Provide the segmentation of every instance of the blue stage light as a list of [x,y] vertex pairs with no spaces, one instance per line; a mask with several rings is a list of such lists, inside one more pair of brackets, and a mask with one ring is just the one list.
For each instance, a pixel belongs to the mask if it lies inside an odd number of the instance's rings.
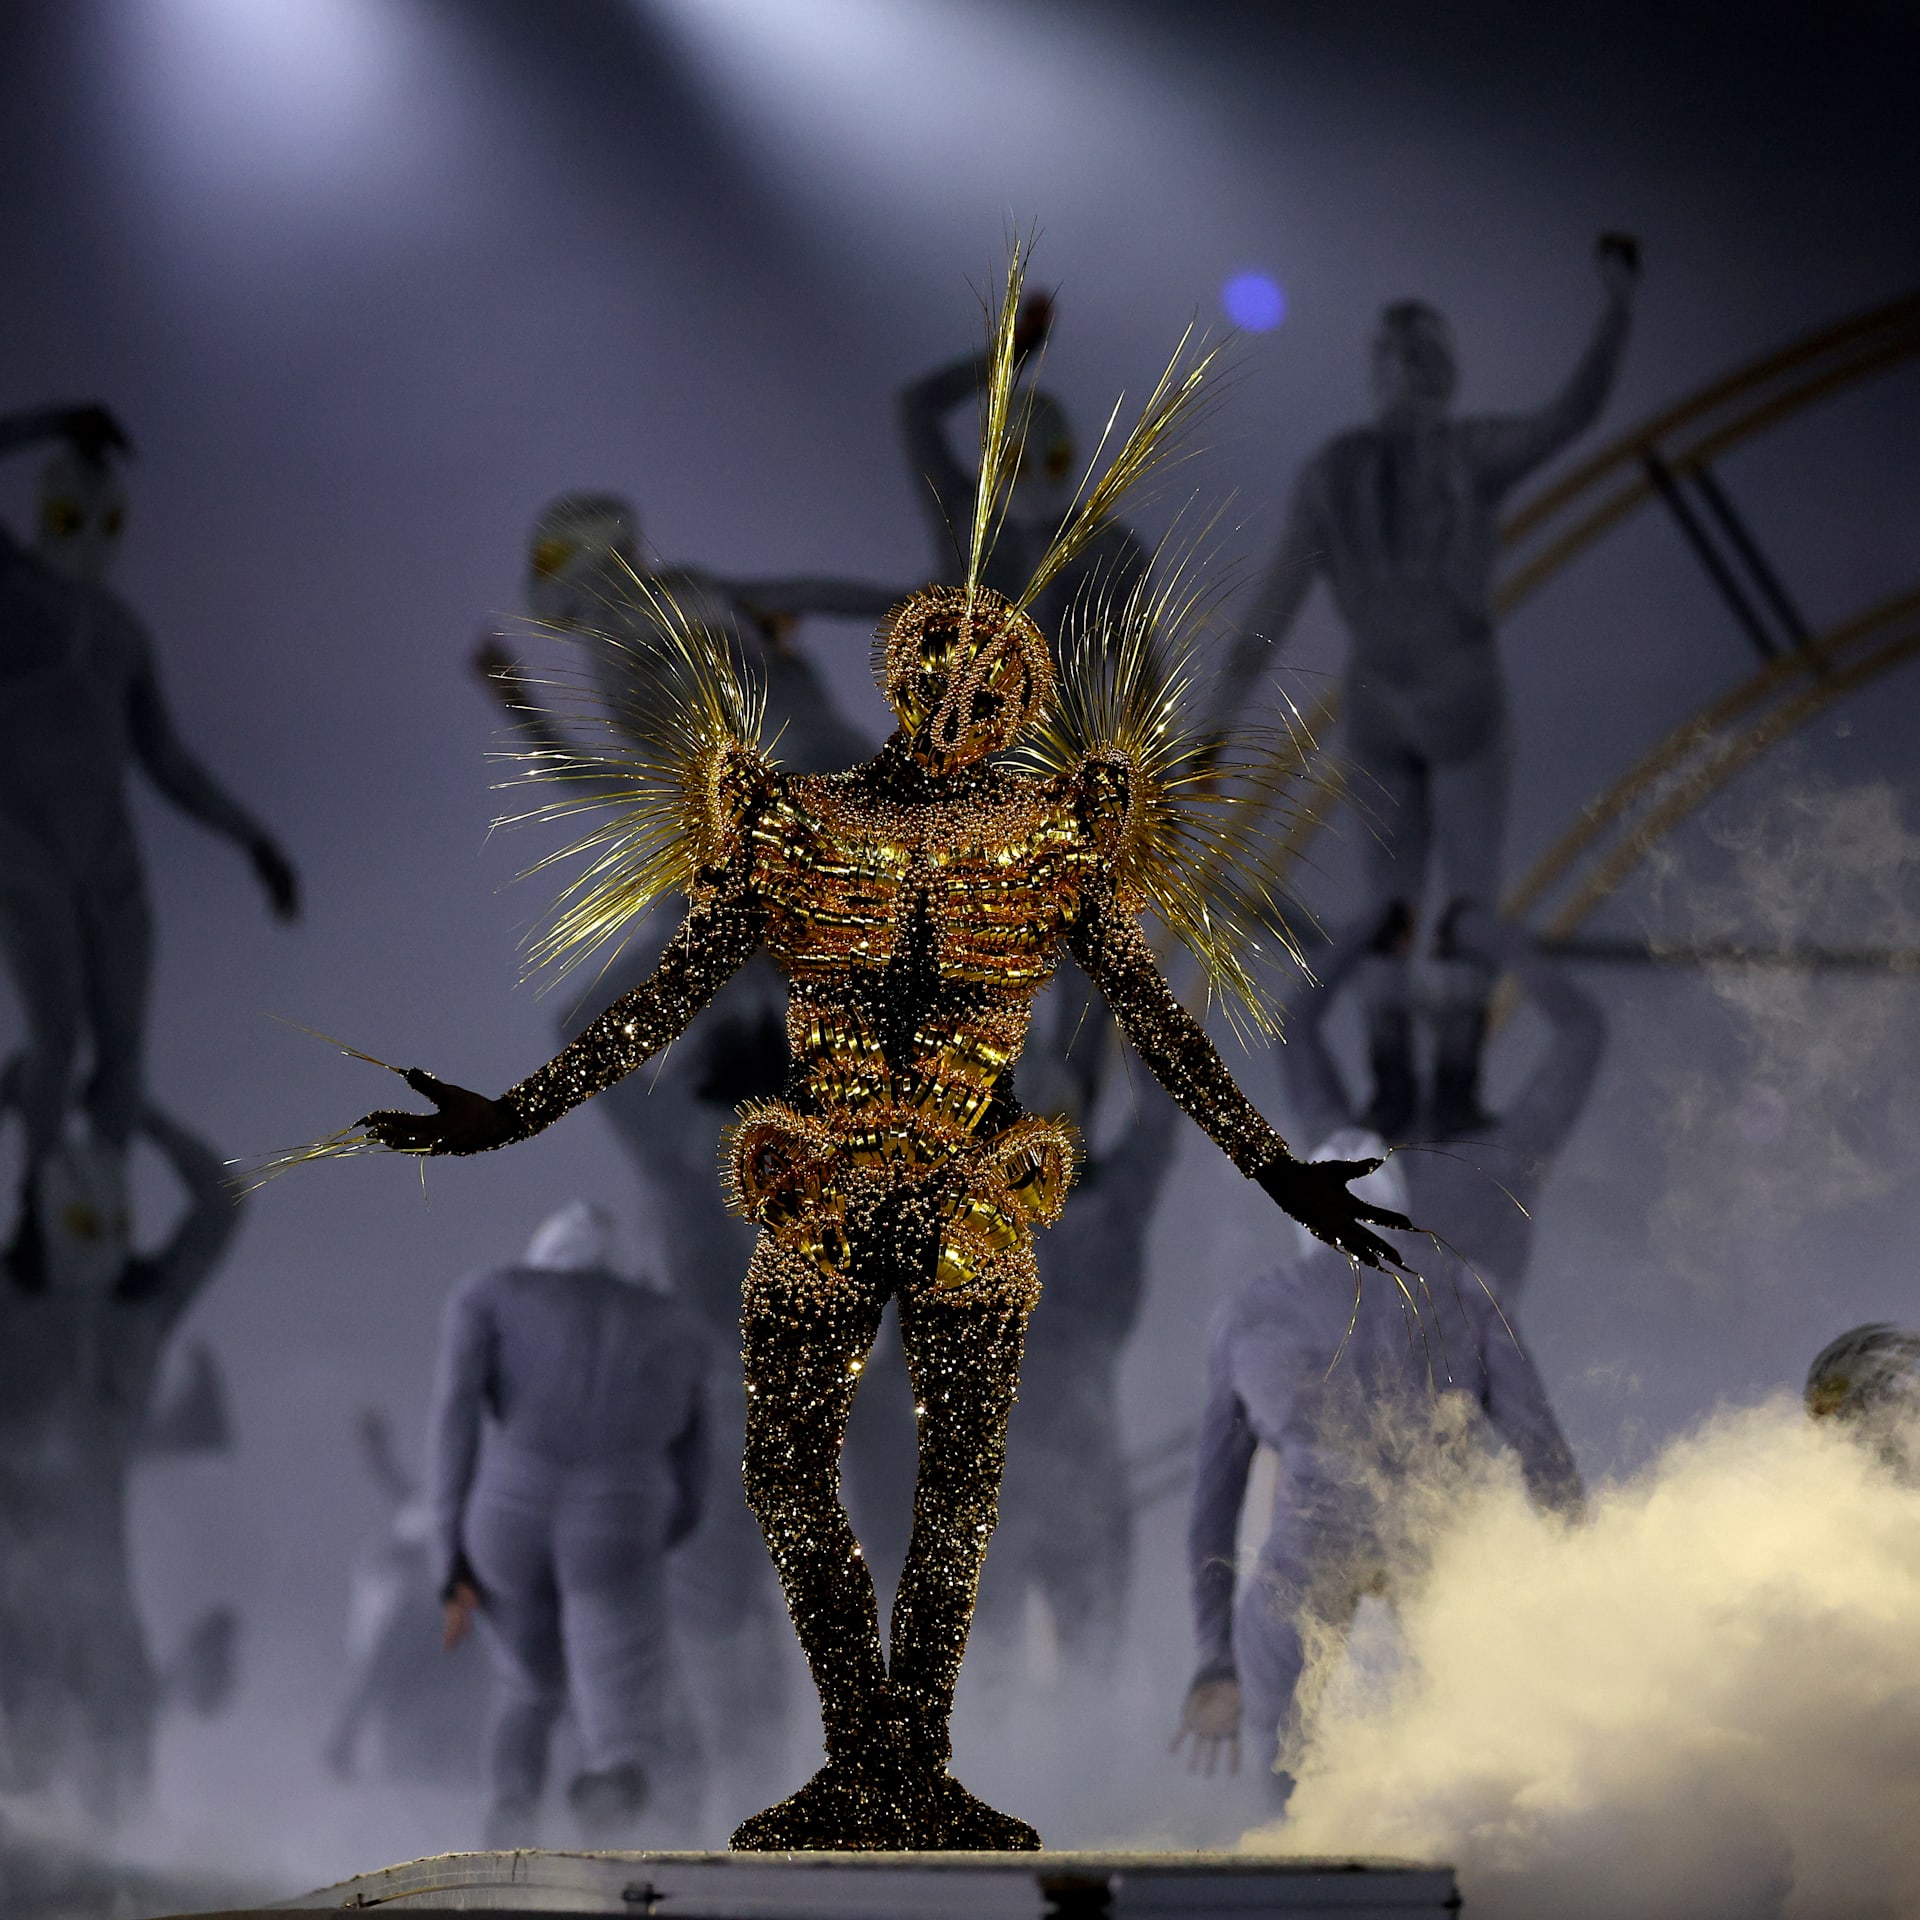
[[1269,332],[1280,325],[1286,314],[1286,297],[1279,283],[1269,275],[1258,271],[1248,271],[1231,276],[1222,286],[1221,299],[1226,315],[1235,326],[1250,332]]

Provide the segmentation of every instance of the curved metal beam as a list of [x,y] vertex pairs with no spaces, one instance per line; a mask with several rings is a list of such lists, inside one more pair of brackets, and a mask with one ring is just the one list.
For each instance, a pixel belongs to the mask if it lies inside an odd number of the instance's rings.
[[[1705,466],[1735,445],[1833,393],[1908,360],[1920,359],[1920,292],[1841,320],[1717,379],[1622,435],[1517,511],[1500,530],[1503,551],[1519,546],[1603,486],[1612,490],[1501,584],[1495,603],[1504,616],[1581,552],[1654,496],[1642,455],[1658,442],[1666,466],[1677,473]],[[1506,912],[1529,910],[1634,801],[1713,735],[1809,673],[1827,673],[1839,654],[1920,608],[1920,591],[1896,596],[1767,666],[1650,749],[1551,846],[1510,895]],[[1334,760],[1316,775],[1290,829],[1260,871],[1262,884],[1276,885],[1301,857],[1331,810],[1347,792],[1343,768]],[[1806,716],[1897,660],[1874,656],[1879,666],[1834,674],[1821,699],[1803,694],[1781,711]],[[1338,691],[1324,695],[1305,726],[1309,738],[1321,736],[1339,716]],[[1749,737],[1768,743],[1801,722],[1791,719],[1783,729],[1766,722]],[[1703,799],[1738,768],[1730,766],[1698,796]]]
[[1623,812],[1675,769],[1689,754],[1721,737],[1726,728],[1794,683],[1838,664],[1840,657],[1887,626],[1920,616],[1920,588],[1888,599],[1811,642],[1804,654],[1782,656],[1675,728],[1642,755],[1614,785],[1588,804],[1578,819],[1536,861],[1511,892],[1503,911],[1517,915],[1530,911]]
[[1920,619],[1845,668],[1833,671],[1763,717],[1743,735],[1726,743],[1665,798],[1609,853],[1574,896],[1548,921],[1545,931],[1549,938],[1565,938],[1629,876],[1656,844],[1756,757],[1847,693],[1920,654]]

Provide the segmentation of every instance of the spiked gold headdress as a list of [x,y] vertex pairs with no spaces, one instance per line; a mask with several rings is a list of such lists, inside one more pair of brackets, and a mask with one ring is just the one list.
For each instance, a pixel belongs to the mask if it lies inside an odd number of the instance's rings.
[[[1115,401],[1075,492],[1073,503],[1014,606],[1023,613],[1111,521],[1121,501],[1193,451],[1188,435],[1209,406],[1213,390],[1206,382],[1221,349],[1204,347],[1191,323],[1184,331],[1131,430],[1107,459],[1125,397]],[[1019,366],[1015,335],[1031,245],[1015,242],[1010,249],[1005,285],[990,327],[987,385],[981,402],[981,456],[965,582],[969,595],[978,590],[1013,492],[1029,420],[1032,398],[1015,393]]]

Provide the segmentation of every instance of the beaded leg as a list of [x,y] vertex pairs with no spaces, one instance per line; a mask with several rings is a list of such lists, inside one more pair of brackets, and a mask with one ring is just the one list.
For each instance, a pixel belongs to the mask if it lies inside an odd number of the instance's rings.
[[919,1412],[920,1444],[913,1535],[892,1614],[890,1676],[915,1757],[934,1775],[939,1833],[929,1844],[952,1849],[1037,1849],[1040,1836],[1024,1822],[986,1806],[944,1772],[951,1751],[948,1724],[1005,1462],[1005,1438],[1023,1347],[1027,1303],[961,1301],[904,1289],[899,1300],[901,1329]]
[[901,1331],[918,1409],[919,1465],[912,1536],[890,1623],[891,1676],[895,1698],[910,1717],[919,1743],[942,1765],[948,1754],[946,1731],[987,1543],[997,1518],[997,1495],[1005,1464],[1005,1438],[1023,1346],[1025,1312],[902,1293],[899,1303]]
[[877,1334],[885,1296],[847,1282],[827,1295],[809,1288],[805,1275],[786,1271],[800,1262],[763,1235],[750,1266],[742,1327],[747,1413],[744,1471],[746,1498],[763,1531],[819,1695],[828,1752],[848,1751],[870,1735],[875,1719],[884,1715],[887,1684],[872,1581],[839,1495],[839,1457],[862,1364]]
[[730,1842],[738,1850],[906,1849],[929,1844],[942,1831],[928,1774],[911,1757],[890,1701],[871,1579],[838,1495],[840,1449],[862,1363],[876,1335],[886,1294],[883,1273],[863,1259],[857,1238],[853,1273],[825,1274],[809,1257],[763,1236],[750,1267],[743,1332],[748,1408],[745,1472],[747,1499],[760,1521],[820,1697],[828,1763],[794,1794],[741,1824]]

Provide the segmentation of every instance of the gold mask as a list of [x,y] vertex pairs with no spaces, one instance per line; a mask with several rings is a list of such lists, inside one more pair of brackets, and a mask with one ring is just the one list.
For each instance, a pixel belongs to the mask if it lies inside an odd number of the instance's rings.
[[1055,674],[1046,642],[1032,619],[987,588],[931,586],[918,591],[889,614],[875,637],[875,665],[881,688],[918,756],[937,766],[962,766],[1009,747],[1052,695]]

